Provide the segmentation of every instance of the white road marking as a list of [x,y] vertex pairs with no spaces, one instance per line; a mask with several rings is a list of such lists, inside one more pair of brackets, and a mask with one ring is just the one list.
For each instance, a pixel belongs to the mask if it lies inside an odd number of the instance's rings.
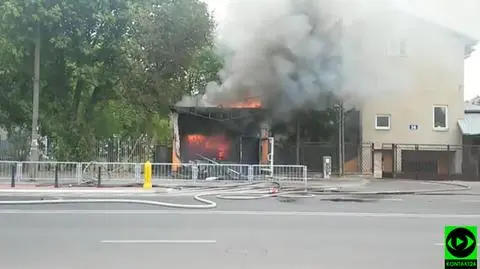
[[29,209],[22,210],[6,209],[4,210],[0,210],[0,215],[25,214],[38,214],[75,215],[204,215],[202,216],[214,215],[233,216],[231,215],[244,216],[300,216],[323,217],[353,217],[376,218],[419,218],[423,219],[427,218],[440,219],[452,218],[457,219],[480,219],[480,214],[434,214],[412,213],[396,213],[352,212],[322,212],[288,211],[233,211],[211,210],[27,210]]
[[102,240],[101,243],[108,244],[161,244],[214,244],[218,242],[215,240]]

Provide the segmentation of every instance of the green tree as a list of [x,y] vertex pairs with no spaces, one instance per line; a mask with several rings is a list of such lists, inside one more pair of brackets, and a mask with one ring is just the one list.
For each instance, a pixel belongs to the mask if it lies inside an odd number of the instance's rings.
[[[134,11],[134,37],[132,41],[134,49],[133,56],[136,62],[137,71],[133,74],[141,73],[140,81],[133,79],[134,85],[130,85],[128,93],[135,95],[134,99],[147,108],[155,107],[156,111],[166,112],[171,104],[179,100],[186,93],[186,74],[191,65],[195,63],[196,58],[201,50],[212,45],[213,41],[214,20],[208,12],[206,4],[197,0],[180,0],[176,1],[146,0],[147,5],[136,5]],[[133,91],[134,87],[141,87]],[[139,90],[143,94],[138,94]]]
[[127,136],[147,133],[159,141],[164,140],[168,106],[185,92],[185,73],[195,61],[198,51],[212,44],[213,21],[204,3],[197,0],[135,0],[43,0],[27,1],[5,0],[0,3],[0,125],[7,129],[30,126],[33,60],[33,40],[39,31],[41,39],[41,70],[40,133],[50,138],[59,159],[88,160],[94,156],[96,143],[100,140],[115,135]]

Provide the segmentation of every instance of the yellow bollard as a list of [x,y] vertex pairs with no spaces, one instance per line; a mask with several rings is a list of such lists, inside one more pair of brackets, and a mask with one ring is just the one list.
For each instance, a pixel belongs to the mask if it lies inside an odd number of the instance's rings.
[[152,165],[148,160],[144,165],[144,181],[143,188],[146,189],[151,189],[152,187]]

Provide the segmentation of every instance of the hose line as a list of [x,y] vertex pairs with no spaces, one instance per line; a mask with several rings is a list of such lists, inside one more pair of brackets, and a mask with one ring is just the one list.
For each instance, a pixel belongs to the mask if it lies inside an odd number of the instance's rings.
[[196,190],[197,194],[193,195],[193,199],[201,204],[183,204],[149,200],[127,199],[115,199],[107,198],[99,199],[95,198],[75,199],[47,199],[25,200],[6,200],[0,201],[0,205],[34,205],[57,204],[69,204],[92,203],[117,203],[134,204],[160,206],[172,208],[191,209],[211,209],[217,207],[217,203],[204,197],[211,196],[225,200],[250,200],[263,199],[273,197],[288,197],[293,198],[292,195],[296,195],[295,198],[304,198],[315,197],[312,195],[303,195],[297,191],[279,192],[280,186],[277,182],[270,182],[267,184],[263,183],[245,184],[240,184],[224,186],[213,186]]
[[[185,209],[212,209],[217,207],[217,203],[204,197],[213,197],[223,200],[257,200],[270,198],[299,199],[313,198],[319,195],[333,194],[354,195],[377,195],[426,194],[438,191],[439,190],[420,190],[404,192],[394,191],[375,192],[333,191],[330,187],[322,186],[305,188],[299,187],[282,187],[278,182],[270,181],[272,182],[231,184],[200,187],[197,185],[190,185],[180,186],[182,190],[174,193],[180,197],[182,194],[193,195],[193,199],[200,204],[184,204],[149,200],[127,199],[113,199],[107,198],[99,199],[95,198],[73,199],[47,199],[25,200],[6,200],[0,201],[0,205],[33,205],[56,204],[104,203],[118,203],[148,205]],[[468,190],[470,187],[466,185],[449,183],[451,184],[443,184],[458,188],[443,189],[442,191],[453,191]],[[183,188],[191,188],[195,190],[187,191],[183,191]]]

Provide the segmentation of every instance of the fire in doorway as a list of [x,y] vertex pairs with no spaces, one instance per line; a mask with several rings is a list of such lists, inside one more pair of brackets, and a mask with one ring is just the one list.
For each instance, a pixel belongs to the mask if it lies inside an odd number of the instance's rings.
[[269,153],[272,148],[269,142],[270,131],[268,127],[266,111],[262,107],[261,101],[250,97],[244,101],[213,107],[188,107],[176,106],[171,108],[171,121],[173,128],[173,142],[172,159],[174,164],[172,169],[175,173],[181,163],[196,162],[250,164],[269,164]]
[[195,156],[202,155],[220,161],[225,161],[230,154],[232,142],[227,136],[219,134],[210,136],[202,134],[189,134],[184,136],[184,141],[182,144],[189,148],[188,153],[194,157]]

